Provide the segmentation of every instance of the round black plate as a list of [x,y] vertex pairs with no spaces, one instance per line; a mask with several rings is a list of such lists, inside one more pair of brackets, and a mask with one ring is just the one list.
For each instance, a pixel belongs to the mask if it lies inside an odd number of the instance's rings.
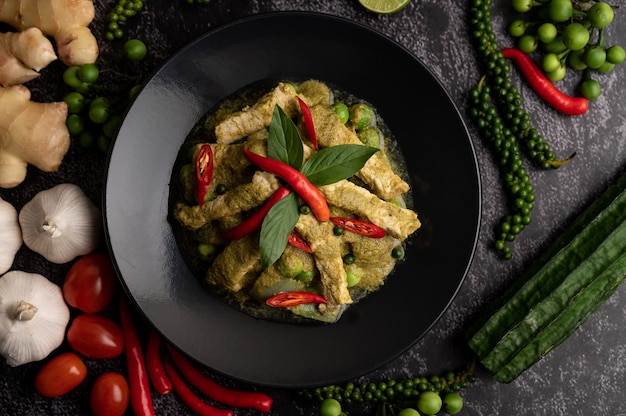
[[[452,301],[464,279],[474,253],[480,220],[480,188],[476,157],[465,126],[454,104],[432,73],[403,47],[367,27],[336,17],[313,13],[284,12],[253,16],[218,28],[191,43],[166,62],[147,82],[128,111],[110,154],[104,193],[107,241],[124,288],[155,328],[176,347],[217,372],[246,382],[277,387],[309,387],[348,380],[381,366],[408,349],[430,329]],[[241,88],[264,79],[314,78],[336,86],[372,103],[395,135],[407,160],[416,210],[424,224],[410,244],[406,257],[382,289],[349,309],[337,324],[302,326],[258,320],[232,308],[211,294],[193,277],[183,261],[167,219],[169,184],[173,164],[181,145],[194,124],[219,101]]]

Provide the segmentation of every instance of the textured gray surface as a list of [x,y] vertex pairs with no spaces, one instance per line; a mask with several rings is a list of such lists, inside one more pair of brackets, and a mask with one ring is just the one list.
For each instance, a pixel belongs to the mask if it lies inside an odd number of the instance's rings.
[[[369,380],[432,374],[465,367],[471,358],[463,339],[464,328],[476,313],[505,287],[550,242],[552,238],[622,170],[626,161],[626,105],[624,101],[624,67],[618,67],[615,71],[600,78],[605,92],[582,117],[561,116],[545,107],[523,84],[519,84],[533,122],[562,158],[577,150],[577,156],[571,163],[556,171],[539,171],[529,167],[537,198],[532,223],[514,244],[515,259],[505,262],[497,259],[490,248],[493,227],[499,219],[504,205],[498,174],[489,151],[480,141],[473,126],[468,123],[479,161],[483,195],[483,218],[477,252],[469,274],[452,305],[430,332],[405,354],[363,378]],[[438,76],[464,115],[467,108],[467,92],[478,80],[481,74],[469,40],[467,18],[469,2],[458,0],[414,0],[401,12],[388,16],[373,15],[363,10],[355,0],[316,1],[278,0],[272,1],[214,0],[207,6],[188,7],[180,0],[146,2],[145,10],[135,20],[140,27],[127,31],[149,41],[153,54],[146,65],[157,65],[191,39],[226,22],[257,13],[284,10],[302,10],[329,13],[360,22],[378,30],[408,48]],[[464,415],[626,415],[622,405],[626,390],[626,335],[623,322],[626,311],[626,287],[621,287],[576,333],[539,363],[510,385],[499,384],[479,368],[477,381],[462,393],[465,401]],[[37,364],[11,370],[1,363],[0,371],[0,412],[4,414],[82,414],[88,411],[86,385],[64,398],[47,400],[37,397],[31,386]],[[55,175],[30,174],[28,183],[12,191],[0,190],[0,195],[20,206],[36,192],[51,183],[69,181],[82,183],[95,200],[100,199],[102,158],[73,149],[68,156],[68,163]],[[274,415],[310,415],[316,412],[307,402],[296,401],[289,392],[269,390],[275,399]],[[58,277],[63,275],[63,268],[53,268],[22,249],[16,263],[21,269],[38,270]],[[503,29],[511,17],[507,1],[497,1],[493,11],[495,28],[502,47],[510,42]],[[158,415],[179,415],[187,412],[172,395],[154,400]],[[611,42],[626,45],[626,18],[619,9],[608,35]],[[35,83],[36,98],[58,98],[57,78]],[[94,375],[106,368],[121,370],[120,361],[87,363]],[[98,2],[99,17],[114,2]],[[571,88],[573,80],[568,78],[562,84],[565,89]],[[419,310],[420,294],[416,294],[416,314]],[[409,97],[422,102],[429,97]],[[97,34],[101,21],[94,23]]]

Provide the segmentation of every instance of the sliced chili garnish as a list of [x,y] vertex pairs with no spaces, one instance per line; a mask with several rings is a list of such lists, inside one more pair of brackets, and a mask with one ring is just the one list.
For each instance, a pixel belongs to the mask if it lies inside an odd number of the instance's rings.
[[520,50],[515,48],[505,48],[501,51],[504,58],[509,59],[516,63],[517,67],[535,92],[549,105],[556,110],[567,115],[580,115],[585,113],[588,108],[588,100],[583,97],[575,97],[567,95],[557,88],[545,75],[541,70],[527,54]]
[[276,175],[286,181],[311,209],[314,214],[319,221],[324,222],[330,218],[330,210],[326,200],[318,188],[309,181],[301,172],[287,164],[280,161],[259,155],[244,148],[244,153],[249,160],[259,168]]
[[297,97],[303,118],[303,122],[307,133],[311,142],[316,150],[318,149],[318,144],[314,125],[312,115],[310,109],[306,103],[299,97]]
[[318,303],[326,303],[326,300],[320,295],[314,293],[308,292],[285,292],[269,297],[266,301],[266,305],[273,307],[286,307],[295,306],[303,304]]
[[367,222],[351,218],[345,217],[333,217],[329,219],[333,224],[337,226],[357,234],[373,238],[383,238],[386,234],[384,229],[372,223]]
[[203,205],[212,179],[214,166],[213,153],[211,146],[208,144],[203,144],[200,148],[196,160],[197,193],[199,205]]
[[291,191],[285,187],[281,187],[274,192],[261,208],[241,223],[223,233],[223,238],[231,241],[239,239],[250,234],[259,228],[260,228],[267,213],[277,202],[291,193]]
[[292,231],[288,237],[288,243],[294,247],[309,253],[312,253],[313,251],[309,245],[297,232],[293,231]]

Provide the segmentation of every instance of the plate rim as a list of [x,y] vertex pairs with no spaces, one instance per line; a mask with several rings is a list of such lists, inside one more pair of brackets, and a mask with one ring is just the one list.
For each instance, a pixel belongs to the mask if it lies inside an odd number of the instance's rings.
[[[382,358],[370,368],[331,378],[327,382],[335,382],[353,378],[385,365],[405,352],[426,335],[440,319],[454,301],[466,279],[474,259],[479,238],[482,216],[482,185],[478,160],[475,148],[465,121],[447,89],[429,67],[424,64],[413,52],[393,39],[367,25],[338,16],[324,13],[295,11],[281,11],[262,13],[249,16],[226,23],[204,33],[189,42],[174,53],[153,71],[128,107],[124,119],[131,112],[135,103],[147,86],[169,65],[179,57],[199,44],[217,33],[229,30],[251,22],[268,19],[281,18],[330,19],[341,25],[353,26],[383,40],[392,44],[420,66],[429,74],[454,110],[461,126],[471,155],[471,162],[476,180],[476,222],[473,231],[473,239],[465,267],[456,287],[443,308],[427,328],[408,345],[398,351],[392,356]],[[113,263],[124,290],[131,300],[139,309],[143,316],[147,314],[129,288],[114,254],[108,225],[109,213],[107,208],[109,200],[108,196],[109,170],[118,136],[116,136],[113,142],[105,164],[105,176],[103,186],[103,214],[106,244],[112,256]],[[280,381],[257,380],[209,366],[213,370],[235,379],[260,385],[279,387],[294,386],[292,380],[286,384]],[[319,381],[311,383],[305,382],[298,385],[304,387],[319,385]],[[124,123],[119,130],[123,131]],[[153,321],[149,319],[150,323],[154,325]]]

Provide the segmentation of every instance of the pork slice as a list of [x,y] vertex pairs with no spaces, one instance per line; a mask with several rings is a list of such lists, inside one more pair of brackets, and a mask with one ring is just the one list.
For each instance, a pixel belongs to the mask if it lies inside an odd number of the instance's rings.
[[353,303],[347,287],[347,279],[341,254],[340,239],[336,238],[333,233],[333,224],[330,222],[318,222],[313,215],[301,215],[295,227],[297,231],[308,243],[312,249],[316,265],[320,273],[322,288],[322,292],[330,307],[338,305]]
[[[409,190],[409,185],[399,176],[393,172],[392,168],[386,161],[383,154],[379,152],[371,157],[360,171],[356,175],[376,193],[381,198],[387,200],[401,195]],[[331,108],[326,105],[318,105],[311,108],[312,117],[314,122],[318,142],[321,147],[329,147],[344,144],[356,144],[363,145],[355,132],[351,130],[342,123]]]
[[280,186],[278,179],[272,174],[266,172],[258,171],[253,175],[251,182],[236,187],[210,201],[208,201],[202,205],[189,206],[182,203],[177,204],[173,213],[174,217],[186,228],[195,230],[212,221],[241,212],[247,211],[259,206],[269,198]]
[[280,83],[274,89],[263,96],[254,104],[230,115],[216,125],[215,130],[216,142],[228,144],[268,127],[270,124],[275,106],[279,105],[287,115],[291,117],[298,113],[298,105],[294,89],[289,85],[285,83]]
[[343,180],[333,184],[322,186],[320,190],[330,204],[338,207],[355,214],[359,217],[364,218],[373,223],[383,228],[387,233],[400,240],[404,240],[421,226],[417,213],[409,209],[400,207],[392,203],[383,200],[366,189],[355,184],[347,180]]
[[259,250],[257,237],[250,235],[234,241],[227,245],[223,251],[216,258],[212,265],[208,270],[205,276],[207,283],[227,288],[231,292],[235,293],[250,285],[255,280],[262,269],[262,265]]

